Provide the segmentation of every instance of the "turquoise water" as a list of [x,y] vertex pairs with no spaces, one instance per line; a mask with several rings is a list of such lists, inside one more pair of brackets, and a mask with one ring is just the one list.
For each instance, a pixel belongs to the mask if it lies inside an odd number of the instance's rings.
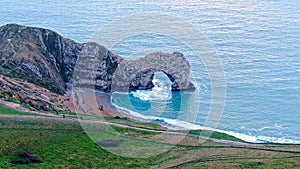
[[[208,1],[194,0],[183,1],[173,0],[144,1],[132,0],[117,2],[109,0],[99,1],[93,0],[85,2],[77,0],[71,1],[44,1],[40,0],[23,2],[15,0],[0,0],[0,24],[15,23],[48,28],[79,42],[87,42],[100,29],[105,25],[122,17],[144,12],[157,13],[162,12],[182,18],[194,25],[205,35],[214,47],[217,55],[222,61],[226,77],[227,91],[225,109],[217,129],[229,132],[252,141],[258,141],[289,142],[300,141],[300,128],[298,124],[300,119],[300,4],[298,0],[259,1],[253,0],[248,1],[234,0],[225,1],[221,0]],[[204,66],[200,64],[197,56],[188,48],[179,42],[169,37],[158,35],[145,34],[128,38],[114,47],[112,51],[126,58],[131,58],[138,55],[139,50],[172,52],[176,51],[183,52],[191,64],[193,75],[192,79],[197,84],[200,95],[199,103],[199,110],[192,110],[197,113],[196,124],[202,127],[209,112],[211,89],[209,78]],[[160,98],[159,96],[153,98],[152,91],[142,91],[144,92],[127,94],[115,93],[113,99],[114,103],[119,106],[149,116],[159,116],[172,119],[178,118],[177,111],[182,109],[189,110],[190,101],[195,102],[193,92],[179,93],[171,93],[171,99]],[[189,117],[188,112],[183,111],[181,119],[195,120],[184,117]],[[158,77],[156,78],[164,85],[168,80]],[[168,96],[168,91],[164,92]]]

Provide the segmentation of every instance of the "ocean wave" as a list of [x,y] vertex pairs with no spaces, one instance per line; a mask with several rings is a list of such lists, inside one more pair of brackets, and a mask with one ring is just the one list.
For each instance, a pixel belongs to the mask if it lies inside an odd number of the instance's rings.
[[152,81],[154,85],[154,86],[152,89],[148,90],[142,90],[132,91],[131,94],[135,97],[141,100],[148,101],[163,101],[170,100],[172,99],[172,95],[171,91],[170,86],[165,85],[165,84],[158,79],[153,79]]

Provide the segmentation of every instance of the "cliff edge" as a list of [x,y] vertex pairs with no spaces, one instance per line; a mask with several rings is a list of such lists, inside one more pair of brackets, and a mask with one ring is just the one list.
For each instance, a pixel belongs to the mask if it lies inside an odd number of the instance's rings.
[[193,84],[189,81],[190,66],[183,54],[176,52],[172,54],[168,54],[160,52],[150,54],[137,60],[131,61],[124,60],[104,47],[96,43],[78,43],[72,40],[65,38],[53,31],[47,29],[31,27],[14,24],[8,24],[0,27],[0,74],[5,76],[24,80],[47,89],[54,93],[63,94],[74,85],[75,87],[82,86],[91,87],[103,91],[108,92],[112,90],[119,90],[126,91],[141,89],[151,89],[153,86],[152,81],[155,72],[162,71],[168,76],[172,83],[172,91],[192,90],[195,89]]

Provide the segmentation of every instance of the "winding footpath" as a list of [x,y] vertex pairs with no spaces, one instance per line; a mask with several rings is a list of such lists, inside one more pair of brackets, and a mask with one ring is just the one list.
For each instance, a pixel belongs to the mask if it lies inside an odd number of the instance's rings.
[[15,103],[7,102],[0,100],[0,104],[4,105],[7,107],[21,112],[33,114],[34,115],[14,115],[0,114],[0,118],[22,119],[29,120],[51,120],[64,122],[63,121],[82,123],[80,124],[98,124],[114,126],[124,128],[134,129],[136,130],[149,132],[162,134],[166,134],[186,136],[202,139],[211,141],[214,143],[221,143],[223,147],[240,148],[252,149],[261,150],[281,152],[296,153],[300,153],[300,147],[299,149],[288,151],[290,150],[284,150],[276,149],[269,147],[265,146],[268,144],[258,144],[241,142],[219,139],[211,138],[197,135],[193,134],[188,134],[180,131],[164,130],[156,130],[126,125],[113,122],[109,122],[104,120],[91,120],[75,118],[67,115],[64,118],[63,115],[49,114],[44,113],[30,110],[21,106],[21,105]]

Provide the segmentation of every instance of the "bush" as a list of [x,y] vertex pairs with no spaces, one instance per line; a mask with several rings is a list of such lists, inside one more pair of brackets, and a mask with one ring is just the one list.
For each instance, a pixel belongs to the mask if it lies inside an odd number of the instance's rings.
[[121,117],[119,116],[115,116],[115,119],[121,119]]
[[33,156],[29,150],[17,150],[13,152],[14,156],[14,157],[15,158],[11,159],[11,163],[16,164],[22,164],[20,165],[35,163],[41,163],[44,161],[40,158],[35,156]]

